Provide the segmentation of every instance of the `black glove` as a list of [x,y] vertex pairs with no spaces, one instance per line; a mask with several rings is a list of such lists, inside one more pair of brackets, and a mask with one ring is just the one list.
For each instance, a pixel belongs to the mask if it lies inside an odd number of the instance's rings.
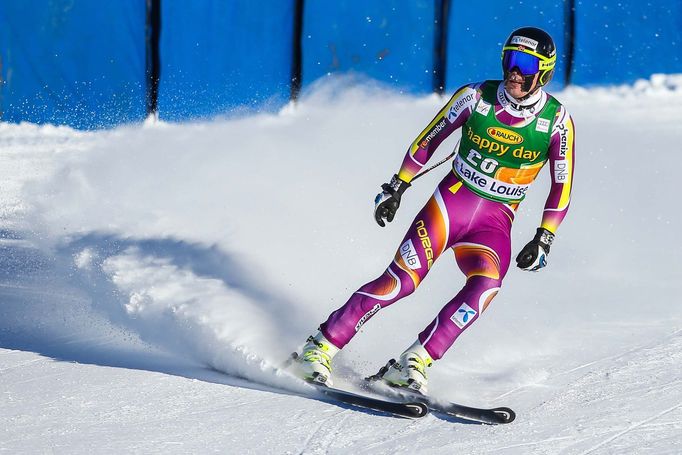
[[527,244],[521,251],[516,258],[517,266],[522,269],[528,271],[537,271],[547,265],[547,257],[550,251],[550,247],[555,237],[555,235],[548,230],[543,228],[538,228],[534,239]]
[[410,184],[402,180],[396,175],[394,175],[389,183],[384,183],[381,187],[383,191],[376,196],[375,201],[375,209],[374,214],[376,222],[382,227],[385,227],[384,218],[388,222],[392,221],[400,204],[401,197],[405,190],[410,187]]

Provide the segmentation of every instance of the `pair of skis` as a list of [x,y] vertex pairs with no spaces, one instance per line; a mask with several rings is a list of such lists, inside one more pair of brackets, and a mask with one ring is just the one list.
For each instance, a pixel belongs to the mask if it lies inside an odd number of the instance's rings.
[[[488,409],[466,406],[450,402],[442,402],[417,392],[411,392],[410,389],[394,388],[387,385],[375,374],[363,380],[360,385],[363,392],[358,393],[329,386],[322,382],[313,380],[309,382],[317,393],[317,397],[327,401],[341,403],[397,416],[416,419],[424,417],[431,412],[457,418],[463,420],[493,425],[509,423],[513,421],[516,416],[514,411],[507,407],[501,407]],[[275,388],[304,397],[312,398],[315,396],[289,387],[275,386]],[[286,370],[287,364],[282,368],[274,368],[273,372]],[[226,373],[211,366],[211,370],[221,374]],[[268,387],[273,387],[272,383],[264,382],[258,382]],[[249,378],[242,378],[248,381],[254,381]],[[297,357],[295,353],[291,360]]]
[[[388,386],[381,377],[383,373],[383,369],[375,375],[365,378],[359,387],[368,393],[356,393],[326,385],[324,381],[318,381],[317,373],[309,383],[315,386],[319,392],[330,400],[377,411],[410,418],[420,418],[426,416],[429,412],[433,412],[450,416],[465,420],[494,425],[512,422],[516,416],[514,411],[507,407],[500,407],[491,409],[471,407],[449,402],[444,403],[420,393],[406,388],[396,388]],[[283,367],[286,370],[291,362],[297,361],[298,353],[293,353]]]
[[511,408],[501,407],[491,409],[471,407],[453,403],[444,403],[421,394],[392,388],[372,378],[367,378],[363,386],[369,393],[381,395],[381,399],[374,397],[369,394],[359,394],[327,386],[321,383],[313,383],[320,393],[332,400],[364,408],[410,418],[420,418],[425,416],[430,412],[434,412],[465,420],[494,425],[509,423],[515,419],[515,413]]

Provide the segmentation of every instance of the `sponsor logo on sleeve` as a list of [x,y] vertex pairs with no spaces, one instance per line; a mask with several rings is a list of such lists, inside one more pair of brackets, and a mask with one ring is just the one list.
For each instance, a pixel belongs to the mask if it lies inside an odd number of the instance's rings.
[[538,41],[526,37],[520,36],[516,35],[518,36],[513,36],[511,40],[511,44],[525,46],[537,51]]
[[568,179],[568,162],[564,160],[554,161],[554,179],[555,183],[565,183]]
[[415,270],[421,268],[421,263],[413,243],[411,239],[408,239],[400,248],[400,253],[405,263],[410,269]]
[[441,121],[434,125],[424,138],[420,143],[420,147],[426,148],[430,142],[446,125],[446,120],[442,119]]
[[455,101],[450,108],[447,115],[447,118],[450,123],[454,123],[458,116],[461,110],[465,107],[472,101],[474,97],[474,93],[469,93]]
[[536,127],[536,131],[545,133],[549,132],[550,121],[548,119],[538,118],[537,120]]
[[560,138],[560,147],[559,154],[561,157],[565,157],[568,150],[568,128],[563,124],[557,124],[555,129],[559,132]]
[[468,325],[473,319],[476,315],[478,313],[465,302],[464,301],[457,311],[452,315],[450,319],[461,329]]
[[487,116],[490,110],[491,106],[491,104],[483,100],[480,100],[476,108],[476,112],[477,112],[484,116]]

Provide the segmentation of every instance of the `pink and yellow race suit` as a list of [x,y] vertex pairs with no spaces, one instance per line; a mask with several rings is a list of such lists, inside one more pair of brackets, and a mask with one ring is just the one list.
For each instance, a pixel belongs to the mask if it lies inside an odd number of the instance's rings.
[[426,276],[434,261],[447,249],[452,249],[458,266],[466,276],[466,284],[441,310],[437,316],[419,335],[419,340],[433,359],[440,359],[462,332],[471,325],[488,306],[499,290],[511,260],[511,228],[516,209],[543,166],[548,162],[552,181],[540,226],[554,233],[568,211],[574,172],[574,125],[565,108],[554,98],[541,90],[520,105],[506,93],[502,81],[486,81],[461,87],[409,148],[398,174],[403,181],[410,182],[429,160],[440,143],[457,129],[462,128],[462,138],[450,172],[440,183],[432,196],[416,217],[386,271],[379,277],[363,286],[340,308],[333,312],[321,326],[323,335],[339,348],[344,347],[366,322],[380,310],[412,293]]

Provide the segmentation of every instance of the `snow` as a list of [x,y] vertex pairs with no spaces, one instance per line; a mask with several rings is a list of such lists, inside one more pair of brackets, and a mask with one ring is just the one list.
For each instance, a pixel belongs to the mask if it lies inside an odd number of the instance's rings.
[[[411,97],[338,79],[313,88],[300,103],[276,113],[185,124],[148,123],[95,132],[78,132],[65,127],[0,124],[0,407],[0,451],[11,453],[435,453],[575,454],[598,453],[682,454],[682,335],[680,217],[675,183],[682,104],[682,77],[658,75],[630,86],[591,89],[571,88],[556,94],[572,113],[577,127],[576,183],[570,213],[560,229],[546,269],[535,275],[512,269],[491,308],[431,370],[430,388],[435,396],[472,405],[513,407],[519,416],[512,425],[491,427],[431,416],[417,421],[394,418],[279,392],[277,386],[301,387],[272,372],[355,289],[384,270],[410,221],[448,169],[445,164],[415,183],[405,198],[395,221],[383,230],[372,221],[373,195],[399,166],[407,146],[446,100],[437,96]],[[372,373],[406,347],[464,282],[452,259],[442,258],[416,293],[374,317],[334,361],[341,385],[347,377]],[[544,175],[533,187],[512,231],[515,252],[534,235],[550,180]],[[446,156],[457,140],[452,136],[433,160]]]

